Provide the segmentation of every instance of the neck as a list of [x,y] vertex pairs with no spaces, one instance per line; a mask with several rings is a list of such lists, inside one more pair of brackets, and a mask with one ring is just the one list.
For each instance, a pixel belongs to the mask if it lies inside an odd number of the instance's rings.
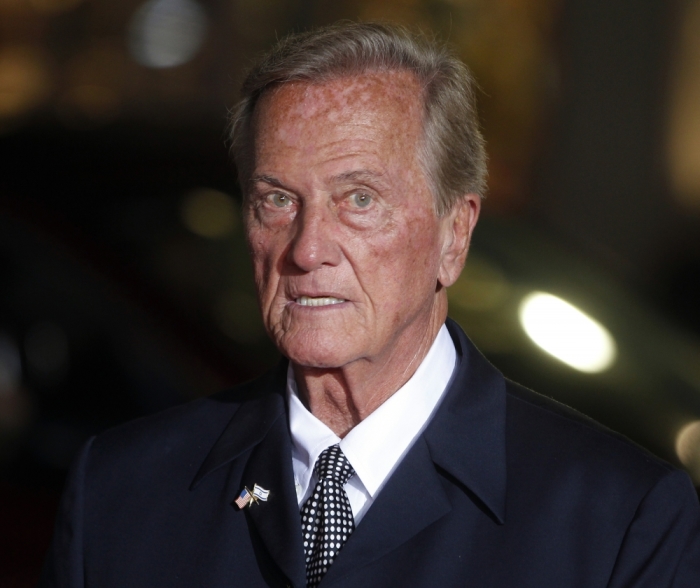
[[422,324],[399,334],[389,350],[377,357],[359,359],[341,367],[333,368],[315,368],[293,364],[294,373],[300,397],[310,411],[341,438],[379,407],[411,378],[429,351],[446,317],[447,311],[446,298],[440,297],[429,318]]

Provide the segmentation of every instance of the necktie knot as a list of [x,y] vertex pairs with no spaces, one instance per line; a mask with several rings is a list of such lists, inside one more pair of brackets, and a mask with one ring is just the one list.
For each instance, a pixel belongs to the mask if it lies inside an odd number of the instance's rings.
[[338,483],[342,486],[356,473],[340,448],[338,443],[325,449],[319,456],[314,467],[314,471],[319,480],[330,479]]

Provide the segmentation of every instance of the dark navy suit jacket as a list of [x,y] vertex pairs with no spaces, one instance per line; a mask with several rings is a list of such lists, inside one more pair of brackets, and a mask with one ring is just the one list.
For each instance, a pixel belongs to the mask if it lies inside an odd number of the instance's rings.
[[[447,322],[458,351],[459,365],[438,412],[386,484],[322,581],[321,587],[505,587],[550,588],[575,587],[700,587],[700,507],[688,476],[572,410],[506,380],[478,352],[455,323]],[[286,365],[274,373],[228,392],[194,402],[111,430],[90,441],[79,455],[68,482],[41,586],[135,588],[305,586],[304,562],[284,393]],[[256,484],[270,490],[269,501],[240,510],[233,504],[241,489]]]

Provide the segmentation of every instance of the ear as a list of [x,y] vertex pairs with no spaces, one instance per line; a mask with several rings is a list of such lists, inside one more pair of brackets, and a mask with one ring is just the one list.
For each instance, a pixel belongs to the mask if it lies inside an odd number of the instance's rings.
[[471,237],[479,216],[481,205],[481,197],[470,193],[459,199],[452,209],[441,221],[442,223],[443,242],[440,267],[438,274],[438,282],[443,287],[449,287],[457,280],[463,268],[469,248]]

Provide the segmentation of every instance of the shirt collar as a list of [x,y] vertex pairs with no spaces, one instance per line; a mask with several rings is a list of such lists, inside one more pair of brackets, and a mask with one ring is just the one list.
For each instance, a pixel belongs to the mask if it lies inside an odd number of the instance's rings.
[[287,391],[290,433],[292,441],[292,457],[298,496],[304,496],[310,483],[314,465],[321,452],[328,447],[340,442],[340,438],[326,425],[311,413],[304,405],[298,395],[296,383],[293,374],[292,366],[290,361],[287,376]]
[[338,443],[370,496],[374,498],[431,418],[451,379],[456,363],[456,350],[447,328],[443,325],[426,356],[412,377],[378,408],[354,428],[342,440],[328,427],[308,411],[299,398],[290,363],[287,378],[287,389],[290,431],[292,439],[294,468],[301,494],[305,494],[311,479],[315,462],[322,451],[329,446]]

